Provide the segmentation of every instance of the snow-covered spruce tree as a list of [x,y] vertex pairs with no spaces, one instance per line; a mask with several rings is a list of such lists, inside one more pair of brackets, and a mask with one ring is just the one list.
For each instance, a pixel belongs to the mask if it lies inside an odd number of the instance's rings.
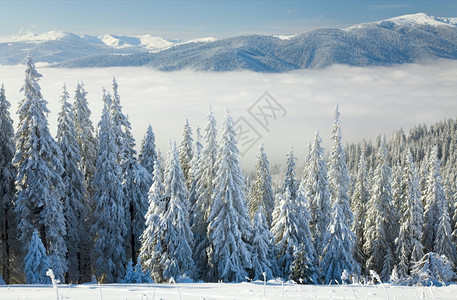
[[[453,262],[457,259],[457,255],[455,246],[452,242],[452,236],[448,205],[448,204],[442,183],[440,168],[440,161],[438,157],[438,151],[437,146],[433,146],[428,159],[428,176],[425,184],[426,188],[424,194],[424,199],[426,204],[424,218],[424,244],[427,243],[429,252],[432,251],[440,255],[444,255]],[[437,222],[432,226],[426,222]]]
[[86,229],[84,224],[86,220],[87,199],[88,195],[85,187],[84,176],[78,165],[81,160],[79,145],[76,138],[74,115],[72,105],[67,101],[70,97],[64,85],[61,101],[62,106],[58,116],[57,143],[62,152],[62,162],[64,170],[62,177],[64,188],[63,194],[61,195],[64,206],[64,212],[67,231],[66,242],[69,246],[67,255],[68,267],[66,278],[68,282],[79,282],[81,266],[81,244],[86,235]]
[[191,128],[187,119],[186,119],[183,132],[183,139],[180,144],[179,149],[179,157],[181,164],[181,166],[186,182],[187,189],[190,190],[193,181],[191,172],[190,171],[191,167],[191,163],[193,156],[193,143],[192,132]]
[[392,213],[393,207],[392,203],[391,176],[391,169],[387,161],[387,151],[385,137],[383,137],[376,156],[376,168],[374,172],[373,185],[370,199],[367,204],[367,209],[364,229],[365,233],[365,242],[363,248],[365,257],[367,258],[365,270],[373,270],[380,274],[382,280],[387,280],[393,268],[393,245],[394,239],[391,226],[394,222],[392,218]]
[[135,261],[137,258],[137,254],[140,248],[140,241],[139,239],[145,228],[144,217],[147,211],[148,203],[148,191],[152,183],[152,174],[149,174],[145,168],[139,164],[136,156],[135,145],[135,141],[131,132],[131,125],[127,117],[122,111],[122,107],[120,103],[120,96],[118,92],[118,85],[115,79],[113,79],[113,99],[110,111],[113,122],[113,131],[116,143],[118,147],[117,162],[121,167],[122,186],[124,195],[123,200],[125,218],[124,220],[127,231],[123,233],[125,240],[124,244],[127,257]]
[[437,233],[437,237],[434,244],[433,252],[434,252],[440,255],[444,255],[452,261],[456,261],[457,258],[456,247],[452,242],[452,234],[450,224],[450,220],[449,213],[447,205],[440,205],[441,215],[439,221]]
[[362,151],[359,161],[358,166],[358,170],[356,178],[355,186],[351,205],[354,216],[354,220],[352,224],[352,230],[357,238],[357,242],[354,257],[359,264],[364,267],[365,263],[365,259],[363,255],[363,246],[365,242],[365,234],[364,230],[366,214],[367,204],[369,200],[370,196],[368,178],[367,167],[365,159],[365,151]]
[[[355,264],[350,268],[345,268],[350,275],[353,272],[360,273],[360,267],[354,260],[353,255],[356,250],[357,240],[357,236],[352,232],[351,227],[353,224],[354,219],[349,200],[349,191],[350,179],[346,163],[346,155],[342,143],[342,137],[340,119],[340,115],[337,104],[334,115],[334,121],[332,133],[332,137],[333,145],[330,154],[328,166],[329,189],[331,196],[331,201],[333,206],[338,202],[338,207],[343,215],[343,224],[340,225],[342,233],[330,233],[334,235],[331,239],[343,238],[342,245],[347,248],[341,251],[351,253],[347,260],[348,262],[352,262]],[[337,215],[335,211],[338,208],[333,207],[333,216]],[[330,243],[341,243],[331,240]],[[333,270],[336,271],[338,267]],[[335,232],[337,229],[335,226]],[[327,228],[327,234],[329,229]],[[326,244],[324,241],[324,247]]]
[[195,200],[196,192],[195,194],[196,184],[196,178],[195,174],[196,174],[198,169],[198,165],[203,147],[202,143],[201,142],[203,138],[200,129],[197,125],[196,130],[196,139],[194,144],[193,155],[192,159],[190,163],[191,167],[189,171],[191,175],[191,180],[192,182],[190,186],[189,193],[190,212],[191,226],[193,222],[192,223],[193,210],[195,206],[196,198]]
[[78,142],[81,153],[81,160],[80,164],[85,178],[86,189],[89,193],[92,197],[94,193],[91,183],[95,172],[95,166],[97,158],[97,141],[94,135],[95,130],[91,118],[91,111],[89,108],[87,98],[87,92],[85,91],[83,83],[78,83],[76,87],[73,108],[74,106],[74,114],[76,138]]
[[248,206],[249,214],[253,220],[256,212],[260,210],[265,217],[267,222],[267,226],[271,226],[272,218],[272,214],[274,207],[274,196],[272,186],[272,179],[270,173],[270,165],[266,154],[264,150],[264,145],[261,143],[257,157],[255,166],[256,172],[255,178],[250,188],[249,195]]
[[254,215],[253,226],[252,255],[252,275],[253,280],[264,280],[263,273],[265,273],[266,280],[273,278],[273,270],[275,261],[274,254],[274,238],[273,234],[269,231],[267,222],[261,210],[260,210]]
[[450,220],[447,201],[442,183],[440,167],[441,165],[438,155],[438,151],[437,146],[433,146],[428,157],[428,175],[425,184],[425,189],[423,196],[425,205],[423,242],[427,252],[434,252],[441,255],[445,255],[453,261],[456,259],[455,245],[452,244],[451,237],[452,239],[451,233]]
[[215,164],[218,150],[216,121],[210,107],[207,117],[207,123],[204,130],[204,145],[195,169],[193,173],[195,184],[191,192],[190,198],[194,199],[195,203],[192,209],[191,224],[191,228],[194,235],[194,242],[193,257],[197,268],[198,276],[206,281],[214,280],[214,274],[215,270],[209,270],[208,261],[208,252],[209,245],[208,232],[208,219],[211,211],[214,186],[213,181],[216,176]]
[[193,277],[194,273],[194,263],[192,257],[193,236],[190,227],[188,209],[189,211],[188,194],[185,183],[185,179],[180,164],[178,152],[175,143],[171,143],[167,163],[165,182],[164,180],[165,191],[164,195],[165,207],[159,222],[160,230],[156,247],[159,267],[162,271],[162,278],[158,278],[160,282],[167,281],[172,278],[177,279],[181,276]]
[[332,205],[337,202],[344,216],[344,222],[348,228],[353,224],[353,214],[350,206],[348,193],[350,181],[346,163],[346,155],[342,143],[342,136],[340,122],[340,114],[338,110],[338,106],[336,106],[334,117],[334,121],[332,135],[333,146],[330,152],[328,167],[329,190],[331,195],[331,199]]
[[13,203],[15,196],[15,186],[16,170],[12,164],[15,153],[14,131],[13,124],[9,111],[10,105],[6,98],[3,84],[0,89],[0,265],[1,271],[0,275],[4,279],[6,283],[10,283],[11,267],[11,256],[15,250],[15,217]]
[[163,276],[163,272],[158,262],[160,258],[160,245],[158,244],[159,238],[162,234],[161,221],[161,217],[165,210],[166,206],[165,197],[164,198],[165,188],[163,185],[162,169],[160,161],[157,158],[154,164],[153,183],[149,191],[148,197],[149,205],[148,210],[145,216],[145,223],[146,227],[140,238],[141,242],[141,247],[139,257],[143,267],[143,270],[148,272],[155,281],[159,281]]
[[110,117],[111,119],[112,133],[116,146],[115,150],[116,162],[120,167],[120,173],[124,197],[120,198],[123,208],[124,215],[123,221],[127,230],[121,233],[124,239],[125,255],[129,260],[133,250],[132,237],[132,226],[131,222],[132,218],[130,208],[131,210],[132,200],[131,195],[125,193],[130,192],[131,185],[126,180],[129,175],[127,170],[130,166],[131,161],[134,160],[132,151],[134,151],[132,146],[133,138],[129,132],[128,134],[126,130],[130,131],[131,126],[127,116],[123,113],[118,90],[118,85],[114,76],[112,86],[113,94],[109,108]]
[[297,182],[296,177],[295,167],[297,158],[294,156],[293,151],[293,147],[291,144],[289,152],[287,153],[286,170],[283,186],[283,191],[284,193],[288,186],[289,189],[292,197],[292,198],[296,199],[296,195],[299,183]]
[[405,189],[404,191],[405,211],[401,218],[401,224],[399,234],[395,241],[398,260],[396,267],[397,273],[399,278],[404,278],[410,274],[412,263],[419,261],[424,256],[423,247],[421,242],[423,222],[423,207],[420,198],[420,186],[418,174],[410,150],[408,150],[406,155],[403,175],[402,179]]
[[26,76],[24,84],[21,90],[24,94],[24,98],[20,103],[18,112],[19,116],[18,130],[16,134],[16,154],[13,162],[18,171],[16,180],[17,196],[15,204],[15,212],[18,219],[18,225],[19,239],[22,243],[26,252],[34,229],[38,230],[40,236],[46,249],[49,259],[49,265],[53,270],[57,279],[64,283],[64,274],[67,270],[67,263],[66,259],[67,247],[65,242],[66,228],[61,197],[64,187],[61,177],[64,171],[62,164],[62,153],[49,131],[46,115],[49,111],[46,106],[47,101],[43,99],[38,81],[42,75],[37,72],[30,56],[26,60]]
[[121,169],[116,162],[118,150],[113,129],[113,121],[109,113],[111,105],[111,96],[104,91],[104,104],[101,119],[98,125],[98,144],[99,146],[96,167],[96,171],[94,175],[93,186],[95,193],[93,200],[95,207],[93,214],[95,222],[92,227],[92,232],[95,242],[93,257],[94,257],[94,270],[100,281],[110,283],[115,282],[119,282],[125,273],[125,268],[127,261],[124,245],[125,240],[122,234],[128,230],[125,224],[124,197],[121,175]]
[[[403,168],[401,164],[397,163],[392,169],[392,192],[394,212],[396,213],[394,220],[396,220],[395,224],[390,224],[396,227],[393,235],[396,236],[398,235],[400,224],[399,224],[402,217],[405,213],[406,207],[406,201],[404,201],[405,196],[404,193],[404,189],[402,177],[403,177]],[[405,155],[402,156],[405,157]]]
[[341,283],[341,275],[345,269],[350,274],[357,270],[357,264],[353,257],[353,251],[354,247],[353,242],[355,238],[354,234],[345,223],[345,216],[338,202],[334,202],[333,207],[331,222],[328,227],[323,240],[324,246],[321,260],[319,265],[320,269],[321,278],[326,285],[336,280]]
[[308,204],[306,198],[306,192],[303,184],[300,184],[295,201],[297,218],[300,222],[299,227],[300,228],[299,233],[302,236],[298,236],[298,245],[293,254],[293,259],[290,268],[290,278],[296,281],[300,281],[301,278],[304,283],[316,284],[319,271],[316,265],[316,255],[313,244],[311,233],[309,229],[310,214],[307,208]]
[[148,208],[148,192],[152,182],[152,175],[144,167],[140,165],[136,158],[135,143],[129,127],[125,127],[124,136],[124,164],[122,165],[123,171],[122,175],[123,179],[123,190],[129,204],[127,208],[130,213],[125,216],[130,217],[130,221],[126,224],[130,224],[129,233],[129,237],[127,241],[130,245],[131,253],[127,254],[133,260],[137,260],[138,253],[141,246],[140,237],[145,228],[145,221],[144,217]]
[[438,157],[437,148],[435,145],[429,154],[428,160],[428,164],[424,166],[425,172],[427,175],[424,184],[423,200],[424,206],[424,224],[423,241],[425,252],[432,252],[435,240],[437,237],[437,232],[440,216],[441,218],[441,207],[440,209],[441,202],[446,202],[444,190],[441,184],[441,180],[440,163]]
[[[91,118],[91,111],[88,106],[87,95],[83,83],[78,83],[76,87],[73,106],[76,138],[79,144],[81,159],[79,163],[80,168],[84,175],[85,187],[88,193],[87,203],[85,203],[86,209],[86,213],[85,232],[89,232],[93,221],[92,216],[92,212],[94,208],[93,197],[95,192],[92,186],[92,181],[94,176],[98,150],[97,140],[94,135],[94,127]],[[81,282],[89,282],[91,279],[91,257],[93,242],[89,235],[84,235],[80,245],[81,249],[80,257],[81,269]]]
[[326,164],[323,157],[324,150],[321,144],[322,141],[317,130],[316,131],[315,138],[311,145],[306,168],[305,169],[305,179],[304,185],[308,202],[309,211],[311,218],[309,223],[309,227],[313,238],[315,251],[320,254],[322,251],[324,246],[323,241],[323,236],[326,231],[327,227],[330,222],[331,207],[330,196],[328,181]]
[[[305,206],[306,202],[303,189],[301,186],[298,194],[297,195],[296,199],[292,199],[291,193],[287,187],[285,194],[277,194],[276,206],[273,212],[273,221],[271,230],[275,238],[277,261],[280,276],[284,278],[289,278],[292,263],[294,259],[294,255],[301,243],[311,243],[311,241],[308,224],[309,224],[309,214]],[[316,258],[310,249],[309,257],[313,259]]]
[[28,248],[27,253],[24,260],[25,268],[26,282],[29,284],[35,284],[48,283],[49,281],[48,276],[47,278],[46,273],[50,267],[46,250],[39,236],[38,231],[34,230],[32,234],[30,243],[28,244]]
[[210,243],[209,256],[209,264],[216,269],[216,275],[212,280],[214,281],[221,280],[225,282],[238,282],[243,281],[247,274],[246,270],[252,267],[252,255],[249,243],[252,237],[252,227],[247,210],[247,206],[244,192],[245,190],[245,182],[240,168],[239,163],[236,133],[233,127],[234,123],[227,109],[225,118],[222,124],[222,133],[216,163],[216,176],[213,182],[214,186],[212,200],[211,212],[209,216],[208,234]]
[[138,158],[139,163],[146,169],[148,173],[152,175],[154,171],[154,164],[157,158],[157,154],[155,144],[155,136],[153,132],[152,127],[149,125],[146,133],[142,141],[140,150]]

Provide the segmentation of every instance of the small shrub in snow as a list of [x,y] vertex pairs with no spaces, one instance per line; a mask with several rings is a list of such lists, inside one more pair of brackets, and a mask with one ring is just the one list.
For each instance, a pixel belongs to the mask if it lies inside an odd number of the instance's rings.
[[37,231],[33,230],[32,238],[29,244],[28,251],[24,259],[25,267],[26,283],[32,284],[49,283],[49,279],[46,276],[46,272],[49,268],[49,261],[46,252],[45,248]]
[[457,277],[453,269],[453,262],[449,260],[446,256],[437,254],[432,252],[430,252],[424,255],[424,256],[419,262],[415,263],[411,272],[411,279],[410,283],[419,285],[428,286],[432,285],[436,286],[440,286],[445,285],[450,282]]
[[124,278],[120,281],[123,283],[151,283],[151,279],[149,275],[144,273],[141,266],[140,261],[134,266],[132,261],[130,261],[127,266],[126,270],[126,274]]

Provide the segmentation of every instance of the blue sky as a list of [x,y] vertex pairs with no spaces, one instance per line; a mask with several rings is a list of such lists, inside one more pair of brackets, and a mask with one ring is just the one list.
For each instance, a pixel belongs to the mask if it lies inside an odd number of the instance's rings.
[[379,20],[405,14],[424,12],[430,15],[445,17],[457,17],[457,0],[401,1],[383,1],[359,0],[355,1],[333,0],[283,1],[209,1],[145,1],[113,1],[105,0],[101,1],[67,0],[42,1],[4,0],[1,3],[0,26],[0,36],[13,35],[26,32],[41,33],[53,30],[61,30],[75,33],[99,35],[104,33],[133,35],[142,34],[150,34],[172,38],[192,38],[208,36],[220,38],[242,34],[294,34],[321,27],[344,27],[359,23]]

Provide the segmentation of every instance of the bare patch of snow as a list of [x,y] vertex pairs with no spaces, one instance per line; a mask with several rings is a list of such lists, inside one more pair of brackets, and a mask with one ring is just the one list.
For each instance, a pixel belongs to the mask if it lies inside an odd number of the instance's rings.
[[273,35],[273,37],[283,40],[289,40],[297,36],[297,34],[293,34],[295,35]]

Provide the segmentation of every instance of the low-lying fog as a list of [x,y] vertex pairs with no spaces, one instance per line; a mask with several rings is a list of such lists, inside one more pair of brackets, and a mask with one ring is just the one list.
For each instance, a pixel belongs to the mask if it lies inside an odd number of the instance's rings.
[[[271,163],[283,164],[290,145],[294,145],[296,155],[302,164],[307,152],[307,145],[318,127],[327,151],[331,145],[330,140],[335,105],[339,104],[344,143],[360,141],[364,138],[371,139],[384,132],[389,138],[394,130],[401,128],[406,130],[421,123],[432,124],[443,119],[457,117],[457,61],[439,60],[422,65],[412,64],[388,67],[365,67],[334,66],[323,70],[304,70],[278,74],[239,72],[210,73],[189,71],[161,72],[142,67],[77,69],[55,69],[37,65],[37,69],[43,76],[39,83],[51,113],[48,117],[52,132],[55,136],[62,87],[65,83],[73,99],[76,81],[84,81],[94,124],[98,123],[102,106],[102,87],[111,92],[113,75],[117,80],[124,113],[129,115],[137,145],[139,146],[149,123],[155,132],[157,146],[165,155],[168,137],[180,143],[186,117],[195,132],[196,125],[204,128],[209,104],[217,119],[219,129],[224,115],[224,108],[228,107],[234,120],[242,119],[244,128],[249,124],[261,137],[254,147],[242,146],[242,169],[253,169],[258,143],[263,142]],[[12,104],[11,112],[16,127],[18,102],[24,97],[19,91],[24,81],[25,66],[0,66],[0,83],[4,83],[7,98]],[[267,103],[262,97],[267,91],[275,101],[270,102],[277,109],[275,117],[259,118],[260,122],[270,122],[264,127],[249,113],[249,109],[255,110]],[[272,110],[264,107],[264,113],[271,115]]]

